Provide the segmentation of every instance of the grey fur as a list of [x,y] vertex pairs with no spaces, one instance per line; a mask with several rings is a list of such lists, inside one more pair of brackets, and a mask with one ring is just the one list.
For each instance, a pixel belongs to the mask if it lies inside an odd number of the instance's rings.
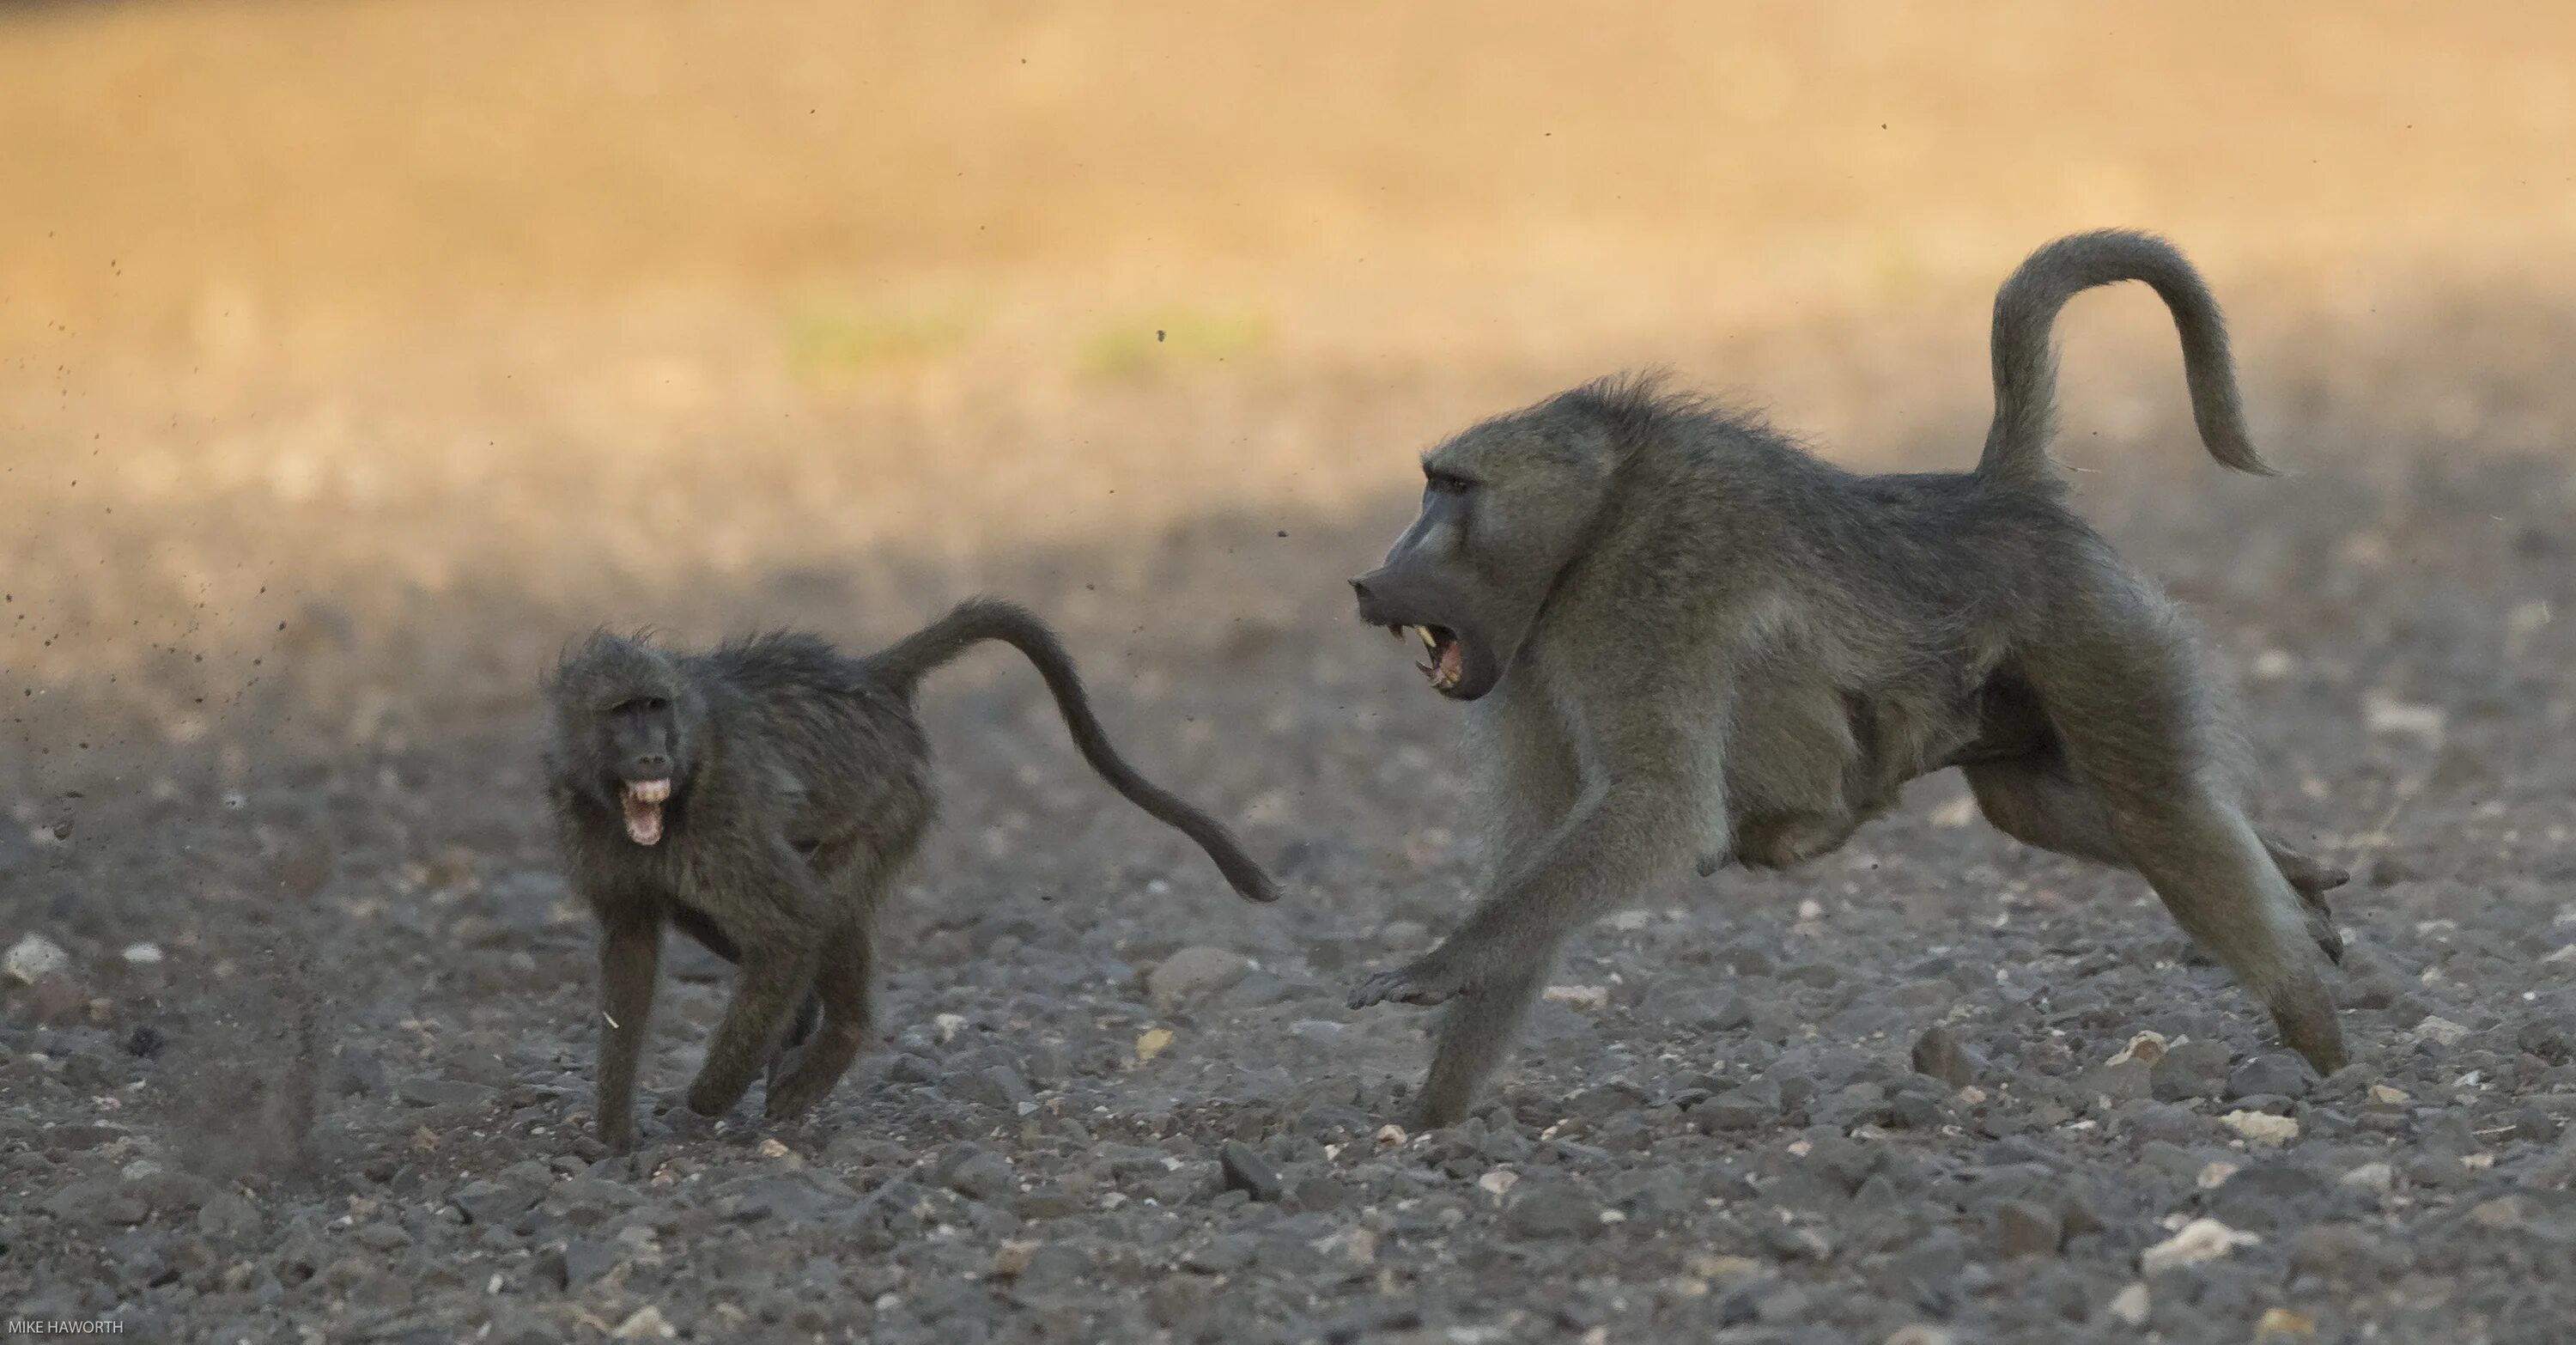
[[1974,471],[1861,477],[1820,461],[1756,422],[1636,379],[1598,381],[1471,428],[1427,454],[1425,508],[1380,569],[1353,582],[1364,621],[1433,637],[1433,685],[1466,704],[1468,749],[1485,797],[1487,871],[1479,903],[1436,949],[1361,984],[1350,1004],[1456,1002],[1443,1023],[1417,1119],[1432,1126],[1458,1120],[1503,1053],[1566,935],[1693,865],[1786,867],[1828,852],[1894,804],[1904,781],[1961,766],[1990,822],[2027,843],[2143,873],[2179,922],[2267,1004],[2288,1042],[2326,1072],[2345,1059],[2317,951],[2341,955],[2321,894],[2345,877],[2255,831],[2245,815],[2253,772],[2182,613],[2067,506],[2044,457],[2055,396],[2049,325],[2075,291],[2132,277],[2155,285],[2179,326],[2203,442],[2228,467],[2268,472],[2247,441],[2217,306],[2181,254],[2147,235],[2106,231],[2060,240],[2037,251],[2000,291],[1995,318],[1996,420]]
[[[929,749],[913,704],[920,679],[979,641],[1002,640],[1021,650],[1041,672],[1083,757],[1129,800],[1194,838],[1247,899],[1274,901],[1276,888],[1220,823],[1139,777],[1106,740],[1070,658],[1040,619],[1009,603],[975,599],[876,656],[852,660],[815,635],[772,632],[692,655],[602,632],[568,654],[545,683],[553,720],[548,772],[558,846],[571,883],[602,925],[603,1031],[596,1108],[600,1138],[621,1151],[633,1143],[632,1100],[665,924],[674,924],[741,967],[741,981],[687,1096],[691,1109],[712,1116],[733,1107],[766,1065],[768,1117],[788,1120],[821,1099],[852,1063],[869,1035],[874,918],[887,890],[915,853],[935,808]],[[650,808],[652,840],[633,829],[630,784],[667,781],[668,799]]]

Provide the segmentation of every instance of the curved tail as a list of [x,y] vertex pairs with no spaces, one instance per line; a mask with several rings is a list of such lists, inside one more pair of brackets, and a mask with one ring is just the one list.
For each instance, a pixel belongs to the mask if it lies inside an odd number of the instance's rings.
[[981,641],[998,640],[1017,648],[1036,668],[1055,700],[1077,750],[1091,767],[1127,799],[1152,816],[1187,835],[1207,853],[1241,897],[1258,902],[1274,902],[1279,894],[1274,880],[1246,854],[1234,836],[1211,816],[1143,778],[1117,753],[1095,715],[1075,665],[1054,632],[1040,618],[1014,603],[990,598],[969,599],[918,632],[871,656],[866,663],[885,683],[909,697],[923,677]]
[[1997,292],[1991,341],[1995,398],[1994,419],[1976,472],[1983,478],[2020,485],[2055,487],[2046,452],[2055,429],[2056,360],[2050,336],[2057,314],[2073,295],[2090,288],[2130,280],[2146,281],[2168,305],[2179,332],[2194,416],[2205,447],[2222,465],[2255,475],[2278,475],[2255,451],[2247,434],[2222,314],[2201,276],[2177,249],[2160,238],[2140,232],[2109,230],[2067,236],[2045,245],[2032,254]]

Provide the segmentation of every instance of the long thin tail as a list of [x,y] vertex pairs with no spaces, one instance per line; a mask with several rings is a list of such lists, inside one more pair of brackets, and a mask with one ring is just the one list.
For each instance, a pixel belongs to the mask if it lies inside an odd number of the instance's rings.
[[1998,291],[1991,337],[1996,411],[1977,471],[1984,478],[2018,485],[2056,488],[2046,451],[2055,429],[2056,360],[2050,333],[2058,313],[2072,296],[2086,289],[2129,280],[2144,280],[2166,302],[2179,331],[2194,416],[2205,447],[2222,465],[2255,475],[2278,475],[2254,450],[2247,432],[2221,312],[2201,276],[2177,249],[2160,238],[2139,232],[2110,230],[2066,236],[2036,250]]
[[1187,835],[1207,853],[1241,897],[1258,902],[1274,902],[1279,894],[1274,880],[1246,854],[1231,832],[1209,815],[1143,778],[1117,753],[1095,715],[1075,665],[1054,632],[1041,619],[1016,604],[988,597],[966,600],[927,627],[867,659],[868,665],[886,684],[909,696],[928,672],[946,664],[977,643],[996,639],[1017,648],[1034,665],[1057,703],[1075,746],[1088,764],[1127,799],[1152,816]]

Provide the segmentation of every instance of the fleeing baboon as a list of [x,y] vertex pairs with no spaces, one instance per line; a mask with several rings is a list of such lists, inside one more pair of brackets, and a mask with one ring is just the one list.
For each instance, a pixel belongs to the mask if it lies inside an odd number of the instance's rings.
[[712,1116],[733,1107],[766,1065],[768,1118],[792,1119],[823,1097],[854,1060],[869,1034],[873,917],[892,881],[913,855],[935,809],[928,747],[913,704],[919,681],[978,642],[997,639],[1019,649],[1041,673],[1084,760],[1131,802],[1195,840],[1241,896],[1266,903],[1278,895],[1271,880],[1218,821],[1140,777],[1109,744],[1071,660],[1046,624],[1012,603],[974,599],[884,651],[854,660],[814,635],[773,632],[691,655],[601,632],[567,655],[546,682],[553,720],[548,770],[558,841],[570,882],[602,925],[602,1036],[596,1106],[600,1139],[621,1151],[632,1145],[631,1103],[666,922],[741,966],[741,980],[686,1098],[693,1111]]
[[1962,766],[1988,821],[2023,842],[2142,873],[2179,923],[2267,1004],[2285,1040],[2326,1073],[2345,1061],[2316,946],[2341,957],[2322,895],[2345,877],[2257,832],[2247,820],[2248,756],[2198,663],[2194,634],[2176,607],[2069,508],[2047,455],[2055,411],[2054,317],[2077,291],[2135,278],[2155,288],[2178,324],[2195,418],[2206,449],[2228,468],[2272,475],[2247,438],[2220,311],[2194,268],[2159,238],[2109,230],[2061,239],[2037,250],[1998,292],[1992,337],[1996,408],[1982,457],[1972,471],[1861,477],[1816,459],[1760,424],[1636,379],[1597,381],[1471,428],[1426,454],[1423,509],[1378,570],[1353,581],[1362,620],[1422,639],[1432,686],[1468,706],[1469,746],[1484,790],[1487,870],[1479,903],[1436,949],[1361,984],[1350,1004],[1450,1002],[1418,1109],[1425,1124],[1456,1121],[1496,1063],[1571,930],[1642,895],[1685,864],[1785,867],[1836,849],[1917,775]]

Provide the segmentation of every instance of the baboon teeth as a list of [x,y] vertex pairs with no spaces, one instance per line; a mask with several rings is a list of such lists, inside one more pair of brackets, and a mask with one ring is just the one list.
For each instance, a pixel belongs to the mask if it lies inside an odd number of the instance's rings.
[[1413,627],[1425,647],[1436,654],[1439,648],[1439,643],[1428,626],[1419,626]]
[[1428,663],[1416,662],[1417,670],[1436,683],[1438,679],[1438,674],[1432,665]]
[[658,843],[663,831],[662,805],[671,794],[671,780],[665,779],[625,783],[621,788],[621,802],[624,822],[630,838],[639,845],[651,846]]

